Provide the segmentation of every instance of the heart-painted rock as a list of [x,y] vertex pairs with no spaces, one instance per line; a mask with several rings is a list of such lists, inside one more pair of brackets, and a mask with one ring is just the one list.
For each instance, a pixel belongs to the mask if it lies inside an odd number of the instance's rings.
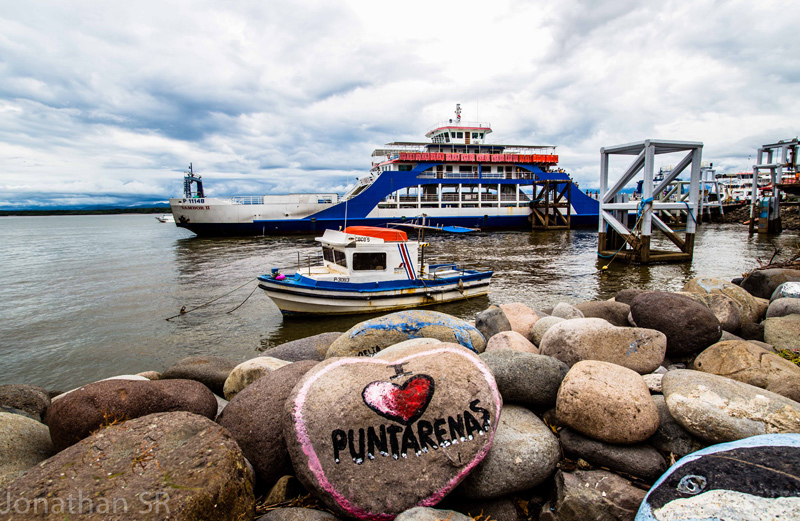
[[462,481],[487,454],[493,440],[502,404],[502,400],[491,372],[475,354],[456,344],[441,343],[380,358],[333,358],[317,365],[296,385],[286,404],[287,416],[284,431],[293,465],[301,482],[334,510],[348,517],[376,520],[391,520],[400,513],[415,506],[433,506]]

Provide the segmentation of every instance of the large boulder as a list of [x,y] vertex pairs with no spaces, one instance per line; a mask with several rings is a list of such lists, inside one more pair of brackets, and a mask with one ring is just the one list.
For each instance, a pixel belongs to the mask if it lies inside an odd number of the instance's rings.
[[48,392],[43,388],[31,385],[17,384],[10,384],[6,385],[0,385],[0,406],[11,408],[23,411],[32,418],[40,421],[47,408],[50,404],[50,398]]
[[800,281],[800,270],[777,268],[763,269],[753,271],[741,281],[741,287],[754,296],[765,299],[770,299],[777,287],[786,282],[795,282]]
[[284,405],[292,390],[302,376],[319,362],[307,360],[289,364],[266,374],[237,394],[224,409],[217,422],[228,430],[241,448],[244,455],[253,466],[261,486],[271,486],[283,476],[293,473],[282,430]]
[[4,489],[6,485],[22,475],[27,470],[49,457],[54,453],[53,447],[47,426],[33,419],[20,415],[0,412],[0,489]]
[[717,443],[731,441],[761,434],[776,433],[800,433],[800,404],[772,392],[721,376],[690,370],[674,370],[667,373],[662,380],[663,393],[670,413],[689,433],[711,443]]
[[724,280],[708,277],[697,277],[687,282],[684,286],[683,291],[701,294],[721,294],[733,300],[739,309],[742,322],[742,324],[749,322],[757,322],[761,320],[762,315],[761,311],[762,307],[758,300],[740,286]]
[[746,383],[758,387],[765,388],[785,380],[800,380],[800,368],[791,362],[777,355],[746,341],[739,341],[720,342],[711,346],[698,355],[693,362],[692,369],[722,376]]
[[562,362],[552,357],[509,350],[493,350],[482,353],[480,357],[492,372],[500,392],[505,402],[521,404],[537,409],[546,409],[554,406],[559,388],[568,370],[568,366]]
[[530,489],[545,481],[555,470],[561,453],[558,440],[549,428],[532,412],[520,406],[507,405],[503,408],[492,449],[488,455],[467,477],[458,489],[458,494],[471,499],[493,499]]
[[46,420],[55,449],[61,451],[88,436],[100,427],[113,425],[124,421],[159,412],[187,411],[212,419],[216,416],[218,406],[214,395],[205,385],[193,380],[168,380],[148,381],[112,379],[93,383],[75,390],[61,398],[53,401],[46,415]]
[[541,354],[554,357],[571,366],[582,360],[600,360],[626,367],[642,374],[650,373],[659,367],[663,361],[667,347],[667,338],[662,332],[651,329],[624,327],[617,327],[600,318],[571,319],[556,324],[547,331],[539,344]]
[[658,330],[665,334],[667,339],[667,356],[674,357],[690,356],[703,350],[720,339],[722,332],[719,322],[713,313],[704,305],[684,296],[665,292],[651,292],[640,294],[631,303],[631,314],[638,327]]
[[40,463],[9,485],[0,496],[0,512],[15,512],[13,516],[2,519],[98,519],[138,520],[169,519],[191,521],[216,521],[252,519],[254,511],[253,477],[239,448],[224,428],[206,418],[186,412],[169,412],[149,415],[106,428]]
[[434,338],[443,342],[457,343],[475,352],[482,352],[485,348],[486,341],[477,328],[462,320],[439,312],[416,310],[397,312],[356,324],[332,343],[326,354],[326,358],[349,356],[369,357],[389,346],[414,338]]
[[319,363],[302,378],[286,401],[284,433],[291,458],[299,480],[329,507],[345,516],[372,519],[394,516],[412,507],[435,505],[473,470],[489,452],[499,418],[502,400],[490,371],[478,357],[459,344],[444,343],[431,346],[419,346],[420,352],[400,354],[398,358],[335,358]]
[[503,310],[497,306],[493,305],[486,309],[476,314],[475,321],[475,326],[487,341],[497,334],[507,331],[512,331],[511,325]]
[[269,356],[261,356],[246,361],[239,364],[233,369],[226,380],[223,388],[225,399],[230,400],[249,385],[270,372],[292,363],[290,362]]
[[522,303],[512,303],[508,304],[501,304],[500,307],[510,323],[512,330],[524,336],[529,340],[532,340],[531,335],[531,329],[536,322],[540,317],[537,311]]
[[768,318],[763,322],[763,340],[778,350],[787,349],[793,350],[800,349],[800,315],[793,314],[787,316]]
[[292,362],[304,360],[313,360],[320,361],[324,360],[328,349],[333,342],[343,334],[340,332],[327,332],[292,341],[269,348],[263,355]]
[[218,395],[222,396],[224,384],[230,373],[238,363],[221,357],[211,356],[194,356],[181,359],[161,373],[161,379],[183,379],[199,381],[205,385],[213,392]]
[[555,497],[543,506],[538,521],[582,521],[586,520],[609,521],[617,521],[632,520],[647,492],[635,486],[629,481],[611,472],[601,470],[585,471],[568,472],[558,471],[555,477],[556,488]]
[[649,445],[641,444],[627,446],[613,445],[588,438],[566,427],[559,432],[559,440],[565,453],[575,458],[581,458],[594,465],[604,467],[631,475],[652,483],[661,476],[668,466],[666,462],[656,449]]
[[288,507],[284,508],[275,508],[263,516],[259,517],[256,521],[339,521],[339,518],[326,511],[312,509],[299,507]]
[[653,434],[658,428],[658,412],[642,376],[628,368],[601,361],[582,361],[575,364],[568,372],[558,392],[556,406],[556,414],[559,422],[591,438],[610,443],[621,444],[634,444],[643,441]]
[[600,318],[605,320],[615,326],[625,327],[629,325],[628,320],[628,315],[630,312],[630,306],[626,303],[614,301],[590,301],[577,304],[575,307],[583,314],[585,318]]

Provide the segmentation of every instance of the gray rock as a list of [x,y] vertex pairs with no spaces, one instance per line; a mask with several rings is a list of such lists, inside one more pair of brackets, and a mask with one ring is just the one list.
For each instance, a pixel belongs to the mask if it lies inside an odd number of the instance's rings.
[[[716,317],[719,322],[723,332],[738,332],[744,322],[740,305],[731,298],[724,294],[720,293],[706,293],[678,292],[676,294],[688,297],[706,306]],[[739,287],[737,290],[742,291]]]
[[[9,512],[28,504],[31,512],[3,519],[85,519],[151,520],[156,519],[233,521],[252,518],[254,513],[253,478],[236,443],[223,428],[206,418],[185,412],[170,412],[149,415],[106,428],[33,467],[21,477],[11,483],[0,497],[0,512]],[[33,506],[38,506],[40,515],[33,516]],[[46,505],[50,515],[40,516]]]
[[481,354],[480,358],[491,370],[500,392],[505,402],[522,404],[537,409],[549,408],[555,405],[558,390],[568,370],[566,364],[552,357],[509,350],[492,350]]
[[771,433],[800,433],[800,404],[772,392],[724,377],[692,370],[675,370],[667,373],[662,381],[664,395],[670,414],[691,434],[711,443],[727,442],[755,435]]
[[506,405],[503,409],[491,450],[486,458],[470,473],[457,490],[460,495],[472,499],[493,499],[532,488],[540,484],[552,475],[560,458],[560,449],[558,440],[549,428],[534,413],[520,406]]
[[647,374],[658,368],[663,361],[667,347],[667,337],[662,333],[653,329],[617,327],[600,318],[586,318],[569,320],[553,325],[540,341],[540,352],[558,359],[571,366],[582,360],[600,360],[623,366],[642,374]]
[[185,379],[198,381],[204,384],[214,393],[221,396],[224,394],[223,388],[225,381],[230,373],[238,363],[224,358],[213,356],[194,356],[179,360],[162,373],[162,379]]
[[574,306],[563,302],[556,305],[553,309],[551,315],[552,316],[563,318],[567,320],[579,318],[585,318],[582,312]]
[[638,327],[658,330],[665,334],[667,339],[667,356],[673,357],[688,356],[699,352],[719,340],[722,334],[722,330],[716,317],[707,307],[684,296],[663,292],[652,292],[639,295],[631,302],[631,313]]
[[794,314],[800,314],[800,298],[790,298],[785,297],[772,300],[766,314],[766,318],[781,317]]
[[304,360],[313,360],[320,361],[324,360],[328,349],[333,342],[343,334],[340,332],[326,332],[309,337],[292,341],[267,349],[263,354],[267,356],[292,362]]
[[293,473],[282,430],[275,426],[282,426],[285,402],[297,382],[312,368],[319,362],[307,360],[281,367],[263,376],[234,397],[217,420],[219,424],[227,429],[240,446],[244,455],[252,464],[261,486],[271,486],[283,476]]
[[416,507],[399,514],[394,521],[473,521],[472,518],[466,516],[458,512],[450,510],[441,510],[428,507]]
[[556,490],[554,500],[544,505],[538,521],[616,521],[633,520],[640,504],[646,495],[645,491],[633,486],[630,482],[615,474],[603,470],[583,471],[579,470],[571,473],[557,471],[555,478]]
[[627,317],[630,312],[630,305],[623,302],[611,301],[591,301],[577,304],[575,307],[587,318],[600,318],[605,320],[614,326],[625,327],[629,325]]
[[556,411],[559,422],[597,440],[619,444],[634,444],[643,441],[652,435],[658,428],[658,413],[645,382],[639,374],[629,369],[610,363],[598,361],[580,361],[570,369],[560,387],[557,396]]
[[785,282],[793,282],[800,281],[800,270],[773,268],[774,269],[755,270],[742,280],[741,287],[754,296],[765,299],[769,299],[777,288],[779,286]]
[[778,350],[787,349],[793,350],[800,349],[800,315],[788,315],[788,316],[769,318],[763,321],[764,335],[763,341],[772,345]]
[[50,403],[50,398],[47,391],[40,387],[30,385],[18,384],[10,384],[8,385],[0,385],[0,406],[5,406],[27,412],[31,417],[40,421]]
[[225,399],[230,400],[245,388],[266,374],[276,369],[292,363],[287,361],[267,356],[260,356],[241,363],[236,366],[230,373],[223,387]]
[[35,420],[19,415],[0,412],[0,489],[4,489],[9,483],[21,476],[24,472],[52,455],[54,452],[48,429],[45,425]]
[[739,286],[721,279],[706,277],[697,277],[687,282],[684,286],[683,291],[695,293],[703,295],[710,295],[721,294],[731,299],[738,308],[742,324],[760,321],[763,315],[762,310],[762,306],[755,297]]
[[785,282],[778,286],[772,294],[770,298],[770,302],[774,301],[781,298],[787,298],[800,299],[800,282]]
[[475,326],[487,341],[497,334],[506,331],[512,331],[511,325],[503,310],[497,306],[493,305],[485,310],[478,313],[475,318]]
[[643,375],[643,378],[649,389],[651,393],[662,393],[662,387],[661,382],[663,377],[663,373],[653,373],[649,374]]
[[644,444],[625,446],[608,444],[585,437],[568,428],[559,431],[559,439],[566,454],[583,459],[594,465],[604,467],[640,478],[651,483],[658,479],[668,467],[667,463],[654,447]]
[[337,521],[341,519],[328,512],[306,508],[292,507],[288,508],[279,508],[272,510],[263,516],[259,517],[257,521]]
[[113,425],[129,419],[137,418],[159,412],[188,411],[211,419],[215,418],[218,408],[217,401],[214,394],[202,383],[192,380],[168,380],[148,381],[113,379],[93,383],[75,390],[52,403],[45,417],[55,449],[61,451],[85,438],[100,427]]
[[535,323],[531,330],[532,341],[538,348],[544,335],[554,325],[565,320],[565,319],[559,317],[547,316],[540,319]]
[[660,451],[673,454],[678,458],[700,449],[706,446],[706,444],[693,436],[679,423],[670,414],[664,397],[660,395],[654,395],[652,397],[657,408],[659,416],[659,425],[658,429],[646,442]]
[[477,328],[460,319],[441,313],[432,311],[412,310],[398,312],[365,321],[357,324],[332,343],[326,355],[327,358],[347,356],[370,357],[385,348],[404,341],[416,338],[434,338],[443,342],[457,343],[475,352],[483,352],[486,341]]

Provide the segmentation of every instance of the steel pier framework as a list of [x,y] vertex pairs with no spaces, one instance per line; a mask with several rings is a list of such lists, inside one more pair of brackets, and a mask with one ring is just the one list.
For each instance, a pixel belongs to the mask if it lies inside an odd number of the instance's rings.
[[[630,261],[641,263],[691,261],[693,253],[701,174],[702,142],[654,140],[645,141],[601,148],[598,253],[601,257],[614,255]],[[659,201],[653,194],[659,194],[687,168],[691,167],[690,187],[688,201]],[[658,186],[654,186],[654,166],[656,154],[687,152],[684,158],[665,177]],[[661,210],[682,210],[688,212],[685,237],[681,237],[676,233],[653,212]],[[609,159],[610,155],[631,155],[636,157],[617,182],[609,189]],[[680,252],[651,250],[650,245],[653,224],[679,248]],[[643,172],[642,201],[627,201],[627,195],[620,192],[641,172]],[[636,212],[636,223],[632,229],[628,228],[628,215],[630,211]]]

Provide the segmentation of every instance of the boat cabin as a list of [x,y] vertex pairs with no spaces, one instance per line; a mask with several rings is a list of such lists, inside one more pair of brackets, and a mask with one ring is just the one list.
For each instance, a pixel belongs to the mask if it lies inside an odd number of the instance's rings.
[[327,229],[322,237],[314,239],[322,244],[323,268],[328,272],[329,277],[322,273],[312,273],[317,280],[327,279],[336,282],[372,282],[402,279],[418,279],[417,262],[420,244],[416,241],[408,242],[406,233],[400,230],[366,226],[351,226],[342,231]]

